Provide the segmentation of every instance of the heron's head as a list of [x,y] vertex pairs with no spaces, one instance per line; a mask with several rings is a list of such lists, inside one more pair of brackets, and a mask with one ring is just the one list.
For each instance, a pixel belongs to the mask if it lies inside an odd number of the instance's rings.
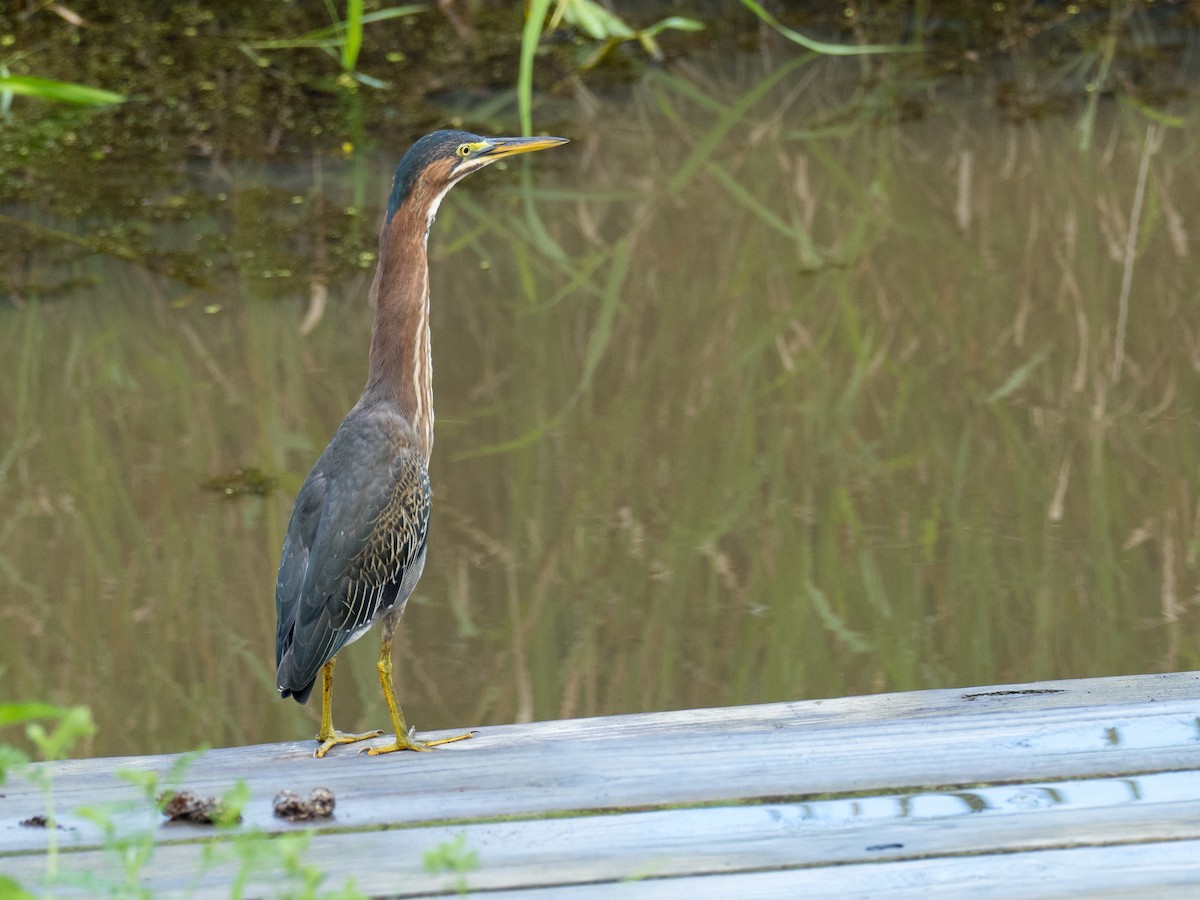
[[396,212],[407,203],[416,203],[425,207],[426,221],[431,222],[443,197],[452,187],[469,174],[513,155],[545,149],[566,143],[567,139],[556,137],[485,137],[461,131],[442,130],[426,135],[413,144],[401,161],[395,173],[392,192],[388,207],[387,220],[390,224]]

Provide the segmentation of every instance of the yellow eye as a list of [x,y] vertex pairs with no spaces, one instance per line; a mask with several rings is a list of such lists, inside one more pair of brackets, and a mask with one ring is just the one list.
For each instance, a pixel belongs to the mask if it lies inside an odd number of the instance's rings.
[[465,143],[458,146],[456,150],[456,155],[461,158],[465,158],[470,154],[472,149],[470,144]]

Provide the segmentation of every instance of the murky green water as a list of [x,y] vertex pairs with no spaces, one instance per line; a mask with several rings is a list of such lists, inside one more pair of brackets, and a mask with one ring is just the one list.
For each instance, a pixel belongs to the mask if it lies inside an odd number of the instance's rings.
[[[431,235],[437,441],[431,466],[435,501],[429,560],[396,645],[398,695],[417,728],[1200,667],[1200,199],[1194,118],[1156,126],[1133,109],[1100,103],[1089,150],[1071,117],[1006,124],[975,93],[949,91],[933,98],[923,120],[898,123],[845,102],[855,90],[855,62],[761,67],[757,57],[731,63],[725,74],[654,75],[563,129],[574,143],[522,166],[490,171],[455,190]],[[172,222],[180,246],[226,234],[241,265],[219,288],[189,287],[140,267],[83,258],[72,269],[30,261],[29,277],[87,277],[95,280],[64,298],[0,307],[0,698],[88,703],[101,730],[83,753],[121,754],[309,737],[317,710],[278,700],[273,688],[273,586],[280,544],[296,488],[365,381],[370,260],[336,259],[319,325],[300,335],[322,236],[263,220],[263,191],[293,193],[299,214],[317,202],[343,227],[372,229],[402,148],[290,171],[232,162],[189,183],[211,200],[205,216]],[[369,637],[343,654],[334,700],[342,729],[384,726]],[[239,467],[259,469],[280,480],[268,497],[226,501],[200,486]],[[365,186],[369,209],[349,221],[341,213]]]

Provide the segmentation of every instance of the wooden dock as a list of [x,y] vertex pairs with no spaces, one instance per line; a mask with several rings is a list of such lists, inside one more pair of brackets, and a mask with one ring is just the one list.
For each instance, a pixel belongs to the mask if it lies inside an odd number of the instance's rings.
[[[405,753],[373,758],[337,747],[326,760],[313,760],[311,741],[209,751],[183,766],[172,756],[67,761],[40,768],[50,778],[58,829],[18,824],[47,812],[44,787],[18,778],[0,787],[0,872],[36,893],[94,895],[109,886],[142,886],[150,896],[302,896],[307,884],[326,897],[351,884],[362,895],[408,897],[464,893],[499,898],[673,898],[945,896],[1000,897],[1200,897],[1200,672],[918,692],[480,728],[474,739],[421,754]],[[242,779],[248,791],[239,826],[166,824],[138,782],[157,772],[162,790],[181,767],[177,785],[203,795],[227,794]],[[332,818],[293,825],[274,816],[273,797],[284,788],[306,796],[317,786],[331,789],[337,804]],[[309,834],[305,845],[287,834]]]

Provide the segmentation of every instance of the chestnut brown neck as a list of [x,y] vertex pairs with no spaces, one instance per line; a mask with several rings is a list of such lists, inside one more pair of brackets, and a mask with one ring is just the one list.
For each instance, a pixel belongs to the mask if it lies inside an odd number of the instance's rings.
[[426,251],[426,240],[431,211],[440,197],[430,197],[418,186],[384,226],[380,240],[380,257],[370,296],[374,312],[367,384],[360,405],[383,401],[393,403],[415,431],[418,447],[427,459],[432,448],[434,419],[429,321],[429,276]]

